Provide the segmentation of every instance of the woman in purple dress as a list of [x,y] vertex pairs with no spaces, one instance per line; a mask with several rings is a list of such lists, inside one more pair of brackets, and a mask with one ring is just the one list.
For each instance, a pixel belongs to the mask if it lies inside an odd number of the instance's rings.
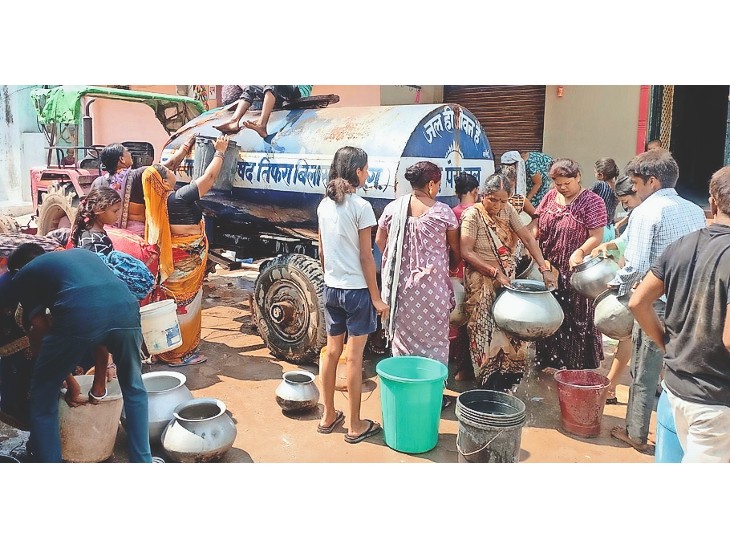
[[408,168],[404,176],[411,184],[412,192],[388,204],[379,220],[376,243],[383,254],[382,273],[382,294],[384,302],[390,306],[390,314],[384,325],[388,339],[392,342],[392,352],[394,356],[409,355],[427,357],[448,365],[449,341],[449,315],[455,304],[453,290],[449,276],[449,248],[453,253],[454,265],[460,261],[458,237],[458,222],[452,210],[445,204],[434,200],[440,191],[441,171],[437,165],[424,160]]
[[598,368],[603,357],[602,339],[593,322],[594,310],[593,301],[577,293],[569,283],[570,271],[589,256],[594,247],[601,243],[607,216],[605,204],[597,194],[581,187],[579,165],[571,159],[558,159],[552,164],[549,174],[555,185],[544,197],[537,208],[538,222],[538,242],[543,254],[549,263],[559,271],[559,287],[554,293],[563,310],[565,318],[560,330],[552,337],[536,342],[536,368],[541,369],[581,369]]

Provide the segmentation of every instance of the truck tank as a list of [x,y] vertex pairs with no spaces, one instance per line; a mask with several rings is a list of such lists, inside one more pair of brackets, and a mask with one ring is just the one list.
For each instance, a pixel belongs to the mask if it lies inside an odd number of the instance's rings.
[[[456,104],[420,104],[414,105],[279,110],[272,113],[268,126],[270,135],[265,139],[245,128],[230,138],[235,161],[225,163],[230,169],[221,173],[212,190],[201,199],[211,251],[230,249],[240,256],[256,259],[276,257],[261,264],[254,294],[254,311],[262,338],[276,356],[298,363],[314,361],[326,340],[321,299],[323,283],[317,256],[317,207],[324,195],[331,161],[336,151],[346,145],[362,148],[369,154],[369,177],[365,186],[357,192],[372,204],[377,219],[389,202],[412,190],[404,176],[405,170],[418,161],[427,160],[440,166],[442,173],[441,194],[436,198],[453,207],[457,202],[454,185],[454,175],[461,170],[471,173],[481,182],[494,172],[494,160],[487,136],[478,120],[466,109]],[[236,104],[206,112],[181,128],[165,146],[162,155],[163,162],[193,134],[199,134],[195,149],[184,163],[180,180],[188,180],[201,173],[205,165],[202,145],[221,134],[212,127],[228,116]],[[243,120],[254,119],[258,113],[249,111]]]

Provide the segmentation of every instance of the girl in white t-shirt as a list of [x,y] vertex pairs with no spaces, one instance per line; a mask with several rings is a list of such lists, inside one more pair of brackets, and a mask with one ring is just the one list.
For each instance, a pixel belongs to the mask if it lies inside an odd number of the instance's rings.
[[347,383],[350,420],[345,442],[357,443],[379,432],[382,427],[374,421],[360,418],[363,352],[369,334],[377,329],[377,315],[388,316],[388,306],[382,301],[376,279],[376,268],[372,250],[372,228],[377,224],[371,204],[354,193],[366,183],[368,175],[368,157],[364,150],[346,145],[337,151],[331,164],[325,197],[318,207],[320,261],[324,270],[324,295],[327,336],[326,354],[321,364],[321,374],[324,402],[324,410],[317,432],[328,434],[344,421],[344,412],[335,409],[334,398],[337,365],[343,350],[345,336],[347,332]]

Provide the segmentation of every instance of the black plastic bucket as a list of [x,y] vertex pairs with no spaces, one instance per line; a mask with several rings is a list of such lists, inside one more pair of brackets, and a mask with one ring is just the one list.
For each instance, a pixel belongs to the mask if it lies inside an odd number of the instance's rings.
[[[220,172],[213,185],[213,189],[218,190],[230,191],[237,171],[240,147],[232,140],[230,140],[224,157],[223,165]],[[212,160],[215,154],[214,139],[202,136],[197,136],[196,141],[194,157],[192,178],[195,179],[201,177]]]
[[458,397],[455,410],[459,425],[457,437],[458,462],[479,463],[493,462],[504,463],[517,463],[519,458],[522,428],[526,421],[526,409],[524,403],[514,396],[501,392],[489,390],[472,390],[463,393]]

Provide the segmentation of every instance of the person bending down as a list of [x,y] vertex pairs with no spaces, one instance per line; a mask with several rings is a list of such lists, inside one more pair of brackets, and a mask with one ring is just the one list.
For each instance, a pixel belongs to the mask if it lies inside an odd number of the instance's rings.
[[[115,276],[98,255],[80,248],[48,253],[35,244],[23,244],[7,260],[13,278],[6,291],[0,294],[0,305],[11,299],[17,299],[23,307],[23,324],[28,326],[28,336],[33,346],[36,329],[41,331],[39,350],[32,374],[30,398],[30,431],[29,448],[36,460],[43,462],[62,462],[59,423],[59,391],[64,380],[84,358],[102,346],[110,351],[118,368],[118,377],[123,396],[127,423],[125,427],[129,449],[130,462],[151,462],[148,426],[148,406],[147,393],[142,381],[140,352],[142,339],[138,302],[124,283]],[[106,397],[106,371],[102,363],[88,396],[89,403],[97,403]],[[49,308],[54,319],[50,327],[45,320],[45,310]],[[71,399],[81,403],[77,398],[78,394],[72,394]]]

